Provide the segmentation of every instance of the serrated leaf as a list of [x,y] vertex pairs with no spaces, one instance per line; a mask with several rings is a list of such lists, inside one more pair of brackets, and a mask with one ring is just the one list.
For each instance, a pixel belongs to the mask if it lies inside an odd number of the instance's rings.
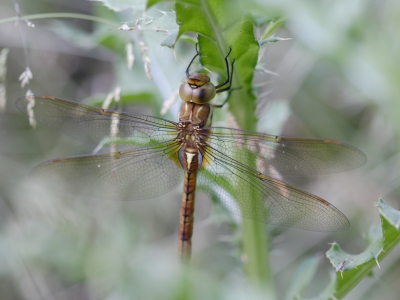
[[[390,227],[395,227],[398,232],[400,228],[400,212],[394,209],[386,203],[383,199],[379,199],[379,201],[375,203],[379,210],[382,222],[383,222],[384,227],[384,231],[393,229]],[[389,224],[386,224],[387,221]],[[391,226],[387,226],[390,224]]]
[[224,59],[231,46],[232,50],[229,60],[235,59],[233,81],[232,88],[240,88],[232,93],[229,101],[229,108],[239,125],[243,128],[250,130],[255,130],[257,120],[255,116],[255,111],[256,107],[252,84],[254,69],[257,63],[259,46],[253,35],[254,28],[252,19],[243,15],[238,2],[219,0],[215,1],[199,0],[194,0],[190,1],[178,1],[176,4],[177,19],[180,26],[178,37],[186,33],[197,33],[199,42],[201,55],[200,62],[208,69],[219,74],[221,79],[218,82],[223,82],[226,78],[226,67]]
[[[394,248],[400,241],[400,232],[399,228],[400,222],[400,212],[389,206],[384,200],[381,199],[375,203],[379,210],[382,226],[375,226],[370,229],[367,239],[368,245],[365,251],[357,255],[352,255],[342,250],[338,243],[334,243],[325,255],[329,258],[337,273],[332,279],[329,289],[330,293],[328,298],[319,298],[322,299],[328,299],[334,297],[341,299],[365,277],[370,275],[373,269],[377,266],[379,267],[379,262],[385,258]],[[327,295],[327,289],[324,294]]]
[[271,20],[265,30],[263,36],[262,34],[262,39],[267,39],[279,28],[284,24],[285,18],[281,17],[280,17],[273,20]]

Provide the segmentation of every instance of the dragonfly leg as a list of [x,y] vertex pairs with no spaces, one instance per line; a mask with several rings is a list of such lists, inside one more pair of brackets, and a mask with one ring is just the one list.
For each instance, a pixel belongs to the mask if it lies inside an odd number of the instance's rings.
[[[229,65],[228,58],[232,50],[232,48],[231,47],[228,53],[225,57],[225,61],[227,73],[227,80],[224,82],[220,84],[215,86],[216,90],[217,88],[217,93],[229,90],[231,86],[232,81],[233,69],[235,59],[232,60],[231,67],[231,73],[230,70]],[[220,88],[227,84],[229,83],[229,86],[225,88],[221,89],[218,88]]]
[[196,58],[196,57],[200,55],[198,48],[198,44],[197,42],[195,47],[196,49],[196,55],[193,57],[186,70],[186,76],[189,77],[190,75],[189,70],[193,62]]
[[233,88],[229,89],[228,95],[224,101],[223,100],[222,104],[209,104],[212,105],[212,107],[217,108],[222,108],[228,101],[232,92],[238,90],[242,88],[240,87],[235,87],[237,88]]

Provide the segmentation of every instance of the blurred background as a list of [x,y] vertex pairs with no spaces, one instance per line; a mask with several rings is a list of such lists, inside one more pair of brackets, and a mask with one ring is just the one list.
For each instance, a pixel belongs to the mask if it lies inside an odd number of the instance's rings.
[[[33,21],[35,28],[22,21],[19,28],[15,22],[0,23],[0,50],[8,48],[5,77],[6,103],[0,105],[0,299],[262,299],[246,289],[238,242],[239,231],[229,216],[212,205],[210,200],[200,193],[196,205],[193,258],[194,268],[190,271],[181,271],[176,255],[178,222],[181,192],[179,188],[164,196],[152,200],[118,203],[105,200],[53,194],[29,182],[29,170],[39,163],[54,158],[92,153],[93,148],[39,125],[34,129],[29,126],[28,118],[15,109],[15,100],[25,95],[28,88],[34,93],[98,105],[120,86],[122,103],[113,108],[159,116],[164,102],[171,99],[184,78],[186,66],[195,53],[193,45],[179,41],[174,49],[159,46],[166,34],[154,32],[128,32],[115,30],[125,22],[132,26],[141,13],[138,9],[115,13],[98,2],[77,0],[24,0],[18,2],[22,15],[67,13],[75,13],[96,16],[110,23],[94,22],[77,18],[40,18]],[[323,254],[335,240],[349,253],[356,254],[366,249],[365,234],[372,225],[381,223],[374,202],[381,197],[393,207],[399,210],[399,189],[400,158],[398,137],[400,133],[400,37],[400,2],[394,0],[338,1],[275,1],[258,2],[273,16],[285,16],[286,22],[275,36],[292,39],[264,45],[261,50],[259,68],[254,81],[258,86],[258,131],[271,134],[338,139],[361,149],[368,157],[368,163],[358,170],[313,178],[290,179],[286,181],[327,200],[344,212],[351,222],[349,231],[333,234],[308,232],[295,229],[266,226],[265,233],[271,236],[270,254],[278,298],[282,299],[294,269],[303,258],[311,254],[321,255],[321,264],[314,282],[305,292],[306,297],[316,296],[327,285],[333,268]],[[345,299],[399,299],[400,249],[390,254],[373,273],[353,290]],[[0,0],[0,20],[16,16],[13,1]],[[128,68],[125,51],[127,43],[132,45],[135,61],[132,71]],[[28,65],[34,76],[23,89],[19,78]],[[174,121],[179,104],[178,100],[163,117]],[[145,73],[148,66],[153,80]],[[214,124],[226,124],[223,118]],[[23,48],[25,43],[27,51],[28,63]],[[172,10],[172,6],[155,8]],[[257,28],[254,35],[259,38],[260,32]],[[153,17],[160,12],[152,10]]]

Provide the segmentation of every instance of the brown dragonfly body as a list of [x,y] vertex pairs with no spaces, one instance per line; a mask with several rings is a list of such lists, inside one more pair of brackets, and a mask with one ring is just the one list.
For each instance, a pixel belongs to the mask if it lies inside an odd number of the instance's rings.
[[183,187],[184,187],[182,199],[179,236],[180,238],[179,250],[183,259],[186,260],[190,258],[191,246],[191,240],[193,229],[195,202],[195,195],[197,176],[198,171],[202,165],[202,159],[201,148],[208,136],[206,131],[202,128],[211,124],[211,106],[208,104],[201,105],[190,102],[185,102],[182,107],[179,116],[178,128],[180,132],[176,140],[182,143],[182,147],[179,152],[179,158],[184,170],[184,180]]
[[349,221],[341,212],[327,201],[274,178],[283,175],[295,176],[314,175],[337,172],[353,169],[364,164],[367,158],[361,151],[347,144],[333,140],[275,136],[229,128],[211,127],[212,108],[220,106],[209,104],[216,94],[230,89],[233,70],[233,62],[230,70],[226,56],[227,80],[214,87],[207,75],[197,73],[190,75],[187,68],[187,80],[180,85],[180,96],[185,102],[180,110],[178,122],[145,115],[130,114],[97,108],[49,96],[29,96],[18,99],[16,103],[18,108],[33,120],[82,141],[95,144],[110,145],[119,150],[110,153],[54,159],[39,165],[32,172],[35,177],[47,182],[57,178],[57,186],[62,185],[71,193],[116,199],[146,199],[162,195],[174,188],[183,180],[183,192],[180,219],[179,242],[180,255],[184,261],[190,260],[196,185],[200,184],[202,189],[231,213],[261,222],[316,231],[339,231],[349,228]]

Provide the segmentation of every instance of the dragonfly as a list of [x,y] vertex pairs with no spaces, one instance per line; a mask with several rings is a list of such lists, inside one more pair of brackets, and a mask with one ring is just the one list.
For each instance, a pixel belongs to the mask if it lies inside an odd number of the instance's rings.
[[346,230],[349,226],[349,221],[341,211],[323,199],[279,180],[280,176],[304,176],[340,172],[356,168],[366,163],[366,156],[359,150],[345,143],[329,139],[290,137],[278,136],[223,127],[212,127],[212,109],[224,106],[229,96],[220,106],[209,103],[218,93],[232,91],[231,87],[234,63],[229,64],[229,52],[225,59],[227,80],[217,85],[212,84],[208,75],[201,73],[189,74],[189,69],[199,52],[196,47],[196,54],[186,70],[187,79],[181,83],[179,90],[183,103],[176,122],[153,116],[102,109],[50,96],[27,96],[17,100],[16,105],[19,110],[42,124],[83,142],[118,146],[107,153],[52,159],[37,166],[31,173],[35,177],[50,183],[53,178],[58,178],[57,184],[63,185],[68,192],[103,198],[132,200],[153,198],[163,195],[183,182],[183,189],[180,214],[179,241],[179,255],[183,261],[189,261],[191,254],[196,190],[198,186],[229,212],[255,221],[313,231],[333,232]]

